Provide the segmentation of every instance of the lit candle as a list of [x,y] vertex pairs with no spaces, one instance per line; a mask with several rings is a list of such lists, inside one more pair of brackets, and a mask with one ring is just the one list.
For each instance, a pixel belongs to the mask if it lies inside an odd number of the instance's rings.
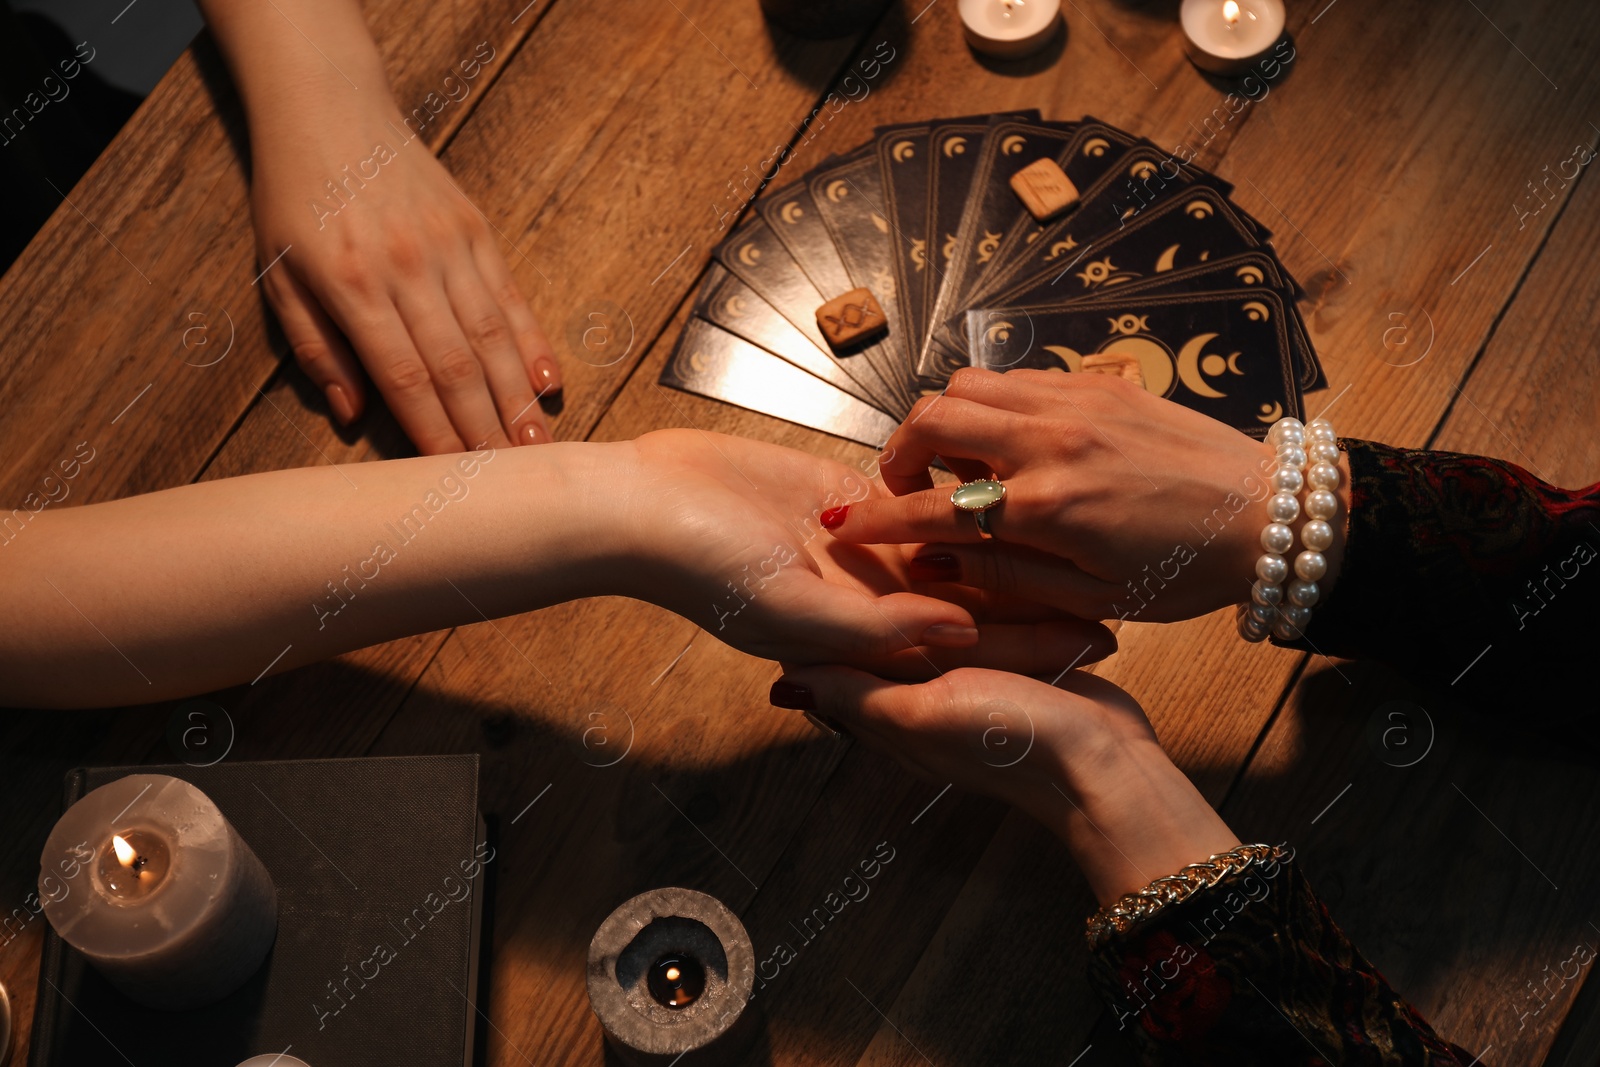
[[996,58],[1013,59],[1024,57],[1038,51],[1054,37],[1060,23],[1060,0],[959,0],[959,12],[968,44],[976,51]]
[[706,979],[704,967],[693,957],[674,953],[663,957],[654,964],[648,973],[647,985],[653,999],[667,1008],[680,1009],[694,1003],[704,990]]
[[1189,57],[1196,66],[1211,73],[1227,76],[1241,75],[1270,51],[1284,33],[1285,12],[1282,0],[1182,0],[1181,17]]
[[126,777],[91,791],[68,810],[53,828],[41,857],[40,896],[46,916],[57,933],[127,997],[147,1006],[170,1009],[197,1008],[221,999],[237,989],[259,968],[271,947],[276,933],[276,892],[260,860],[206,795],[189,783],[164,775],[141,774]]

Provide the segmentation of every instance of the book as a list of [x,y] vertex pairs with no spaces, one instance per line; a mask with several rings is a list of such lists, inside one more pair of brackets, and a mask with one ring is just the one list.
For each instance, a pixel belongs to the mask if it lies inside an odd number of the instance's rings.
[[486,974],[485,924],[495,867],[494,844],[478,809],[478,757],[461,755],[161,766],[79,768],[68,773],[65,785],[67,807],[89,791],[130,773],[162,773],[188,781],[209,795],[266,866],[278,891],[278,931],[264,965],[244,986],[216,1004],[181,1013],[144,1008],[121,995],[53,932],[46,930],[28,1067],[123,1063],[230,1067],[256,1055],[286,1053],[313,1065],[406,1063],[409,1067],[473,1067],[485,1046],[480,976]]

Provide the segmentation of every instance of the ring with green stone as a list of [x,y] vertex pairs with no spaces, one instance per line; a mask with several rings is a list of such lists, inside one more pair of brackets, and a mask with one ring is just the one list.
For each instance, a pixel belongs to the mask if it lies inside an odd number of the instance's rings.
[[951,495],[951,503],[959,510],[973,514],[981,540],[988,540],[994,537],[990,526],[988,512],[1002,503],[1006,493],[1006,486],[996,478],[985,478],[961,484]]

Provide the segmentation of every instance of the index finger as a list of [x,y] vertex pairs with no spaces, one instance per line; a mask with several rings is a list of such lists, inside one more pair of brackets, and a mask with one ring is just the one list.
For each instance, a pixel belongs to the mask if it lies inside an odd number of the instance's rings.
[[1025,439],[1026,416],[948,395],[937,395],[919,400],[904,423],[890,436],[878,468],[886,487],[897,495],[925,490],[932,485],[928,470],[936,457],[959,461],[975,461],[1004,477],[1018,470],[1026,458],[1018,453]]

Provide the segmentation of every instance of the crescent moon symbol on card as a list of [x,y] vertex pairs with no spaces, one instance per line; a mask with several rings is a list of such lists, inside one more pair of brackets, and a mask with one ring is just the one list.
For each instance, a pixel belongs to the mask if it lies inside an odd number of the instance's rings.
[[1145,180],[1155,173],[1156,165],[1147,160],[1141,160],[1134,163],[1130,168],[1130,175],[1136,179]]
[[753,243],[748,243],[741,247],[737,255],[740,262],[748,266],[755,266],[761,255],[760,249]]
[[826,190],[826,195],[830,202],[839,202],[848,192],[848,187],[846,181],[842,179],[836,179],[827,185]]
[[1242,352],[1235,352],[1227,358],[1227,369],[1232,373],[1236,375],[1243,375],[1245,372],[1239,369],[1237,362]]
[[1083,147],[1083,154],[1087,156],[1097,157],[1102,156],[1109,147],[1109,141],[1101,137],[1094,137],[1086,141]]
[[1176,255],[1180,248],[1180,244],[1174,244],[1163,251],[1155,264],[1155,272],[1158,273],[1172,270],[1174,265]]
[[703,352],[697,350],[691,354],[688,361],[691,367],[697,372],[704,373],[708,371],[707,361]]
[[1276,422],[1283,414],[1282,404],[1274,402],[1269,405],[1261,405],[1262,414],[1256,416],[1257,420],[1265,424],[1270,424]]
[[1026,142],[1026,138],[1019,134],[1013,134],[1006,137],[1001,144],[1001,150],[1003,154],[1010,155],[1020,153],[1023,149]]
[[736,294],[727,298],[724,302],[723,307],[726,314],[734,318],[744,317],[745,311],[745,301],[742,295]]
[[1270,321],[1270,312],[1266,304],[1259,301],[1248,301],[1242,305],[1248,316],[1252,321]]
[[1214,208],[1203,199],[1195,199],[1186,204],[1184,209],[1187,214],[1197,219],[1208,217],[1214,213]]
[[946,156],[951,157],[964,153],[967,139],[963,136],[956,136],[948,139],[944,144],[943,151]]
[[1177,373],[1183,384],[1198,395],[1211,398],[1225,398],[1226,394],[1216,390],[1206,383],[1199,369],[1200,352],[1208,342],[1219,335],[1215,333],[1205,333],[1190,339],[1182,348],[1177,357]]
[[1055,355],[1071,372],[1080,372],[1082,355],[1071,348],[1064,346],[1045,345],[1043,349]]
[[794,224],[804,215],[804,211],[798,201],[790,201],[783,206],[780,212],[780,216],[783,222],[790,224]]
[[914,145],[912,141],[907,140],[898,142],[892,147],[891,152],[892,157],[895,162],[902,162],[913,157],[914,153]]
[[1250,285],[1260,284],[1264,279],[1264,274],[1258,267],[1247,265],[1238,268],[1235,273],[1245,284]]

